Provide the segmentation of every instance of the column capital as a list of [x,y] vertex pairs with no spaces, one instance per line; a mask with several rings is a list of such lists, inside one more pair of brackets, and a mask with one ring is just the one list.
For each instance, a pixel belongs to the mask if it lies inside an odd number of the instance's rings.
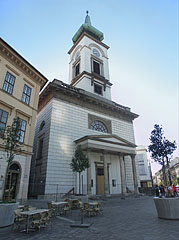
[[124,154],[120,152],[119,153],[119,157],[124,157]]

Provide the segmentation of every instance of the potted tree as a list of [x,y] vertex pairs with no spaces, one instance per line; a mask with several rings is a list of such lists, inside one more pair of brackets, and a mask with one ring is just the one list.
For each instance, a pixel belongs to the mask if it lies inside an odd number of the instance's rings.
[[70,165],[72,169],[73,172],[78,172],[79,176],[79,196],[81,193],[81,172],[82,172],[86,169],[90,167],[89,161],[88,159],[83,152],[80,145],[78,145],[76,149]]
[[19,141],[20,137],[20,130],[19,132],[20,126],[20,121],[18,117],[17,117],[13,119],[12,125],[8,126],[4,129],[1,129],[0,134],[0,138],[3,140],[2,145],[5,153],[3,158],[7,161],[7,165],[5,179],[3,195],[3,202],[1,202],[0,207],[0,227],[4,227],[13,224],[14,218],[14,209],[17,208],[18,204],[14,201],[12,201],[11,194],[11,193],[13,186],[11,186],[11,182],[9,178],[9,168],[13,161],[15,156],[21,152],[22,152],[21,145]]
[[[171,186],[172,185],[172,181],[169,163],[170,163],[172,156],[173,153],[177,146],[176,147],[176,142],[171,142],[164,137],[164,133],[162,127],[161,127],[157,124],[155,124],[153,129],[151,133],[150,140],[151,144],[148,146],[148,150],[151,154],[151,158],[156,162],[157,162],[162,165],[163,180],[165,187]],[[155,197],[154,200],[158,215],[159,218],[172,219],[179,219],[179,214],[178,210],[179,206],[179,199],[177,198],[159,198]]]

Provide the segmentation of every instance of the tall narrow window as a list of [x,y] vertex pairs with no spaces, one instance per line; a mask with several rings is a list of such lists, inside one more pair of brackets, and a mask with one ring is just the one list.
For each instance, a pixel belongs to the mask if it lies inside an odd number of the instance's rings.
[[27,122],[26,121],[19,118],[19,127],[18,138],[19,142],[23,143],[24,141],[25,136],[26,126]]
[[1,109],[0,110],[0,135],[3,134],[6,126],[8,116],[8,112],[4,111]]
[[80,72],[80,63],[78,63],[75,67],[75,76],[77,76]]
[[15,80],[15,76],[14,76],[8,72],[7,71],[5,78],[3,86],[3,90],[9,93],[10,94],[12,94],[14,86]]
[[31,89],[32,88],[28,87],[25,83],[24,86],[24,87],[22,95],[22,99],[21,99],[24,103],[29,104],[30,103]]
[[97,62],[93,60],[93,70],[95,73],[100,75],[100,63]]

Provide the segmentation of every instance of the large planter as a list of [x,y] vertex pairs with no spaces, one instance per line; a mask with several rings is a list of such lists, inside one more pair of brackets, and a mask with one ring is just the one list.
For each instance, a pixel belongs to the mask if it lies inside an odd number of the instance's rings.
[[13,224],[14,222],[14,210],[18,208],[19,203],[0,203],[0,228],[2,227],[6,227]]
[[158,217],[164,219],[168,219],[179,220],[179,199],[178,197],[172,198],[163,198],[153,197],[154,200],[158,215]]

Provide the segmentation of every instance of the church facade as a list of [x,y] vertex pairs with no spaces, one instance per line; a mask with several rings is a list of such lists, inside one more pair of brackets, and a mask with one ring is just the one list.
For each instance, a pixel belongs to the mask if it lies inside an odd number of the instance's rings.
[[[139,116],[131,112],[130,108],[121,105],[111,100],[111,90],[112,84],[109,77],[108,58],[107,52],[109,47],[102,42],[104,34],[91,25],[90,17],[87,15],[84,22],[73,38],[73,45],[69,51],[70,58],[69,69],[69,84],[64,83],[56,79],[49,83],[40,95],[34,146],[34,154],[31,165],[30,184],[30,194],[49,196],[56,193],[64,194],[74,187],[76,193],[78,193],[78,186],[81,185],[82,193],[90,195],[100,195],[123,194],[129,191],[138,192],[138,181],[136,164],[135,159],[136,148],[133,127],[133,120]],[[81,145],[82,149],[88,158],[91,166],[81,174],[81,181],[79,182],[77,173],[73,173],[70,167],[71,160],[77,145]]]

